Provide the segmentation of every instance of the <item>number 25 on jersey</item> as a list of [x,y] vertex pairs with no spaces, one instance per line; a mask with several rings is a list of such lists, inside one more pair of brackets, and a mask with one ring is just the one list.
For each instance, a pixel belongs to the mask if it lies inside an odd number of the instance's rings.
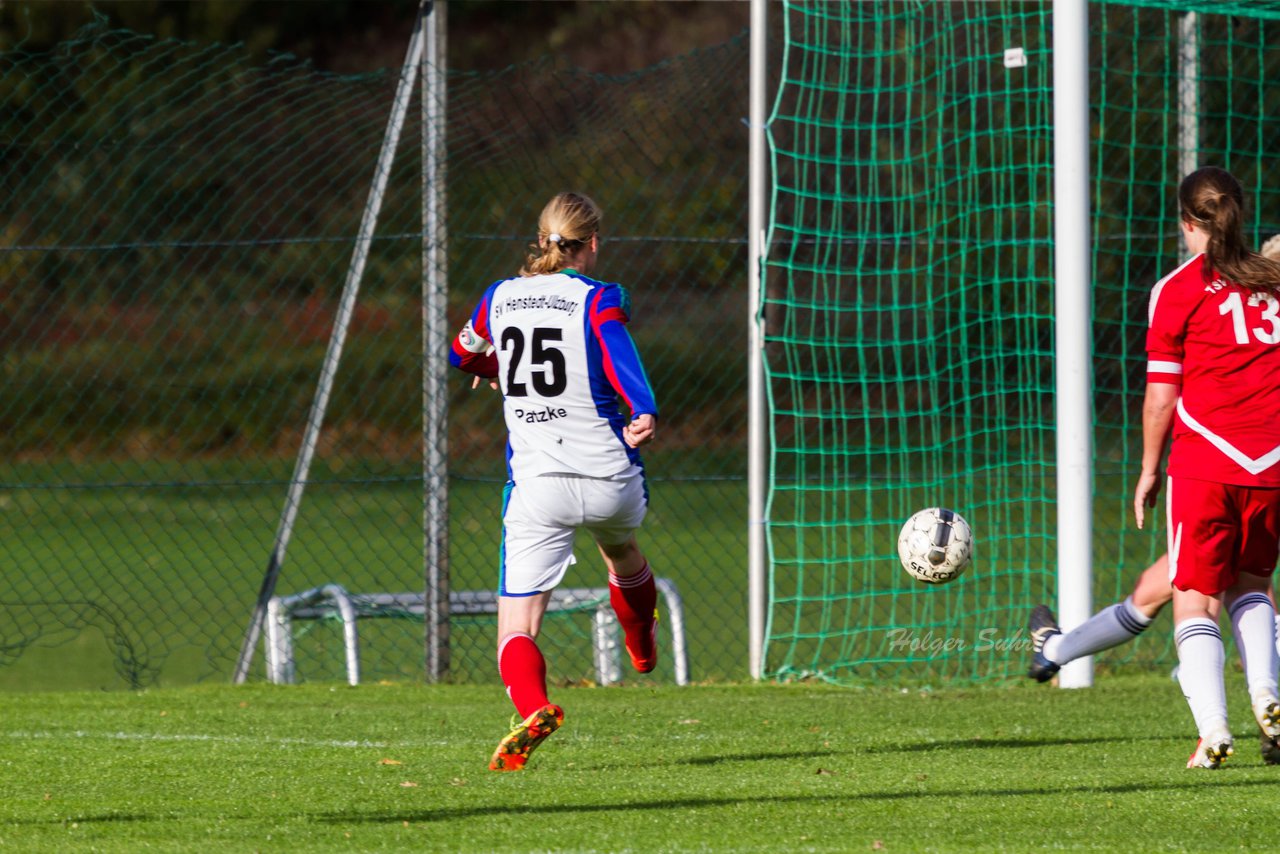
[[[566,364],[565,356],[561,350],[547,344],[562,341],[562,331],[554,328],[535,328],[531,330],[532,344],[529,362],[532,369],[527,371],[536,393],[545,397],[555,397],[563,393],[567,387]],[[524,357],[525,339],[523,331],[517,327],[509,327],[503,331],[501,339],[502,351],[510,353],[507,377],[507,395],[511,397],[528,397],[527,383],[518,380],[517,375]]]

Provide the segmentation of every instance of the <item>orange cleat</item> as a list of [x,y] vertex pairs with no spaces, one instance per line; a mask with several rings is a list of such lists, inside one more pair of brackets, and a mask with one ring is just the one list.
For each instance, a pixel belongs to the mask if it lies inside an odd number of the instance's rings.
[[518,771],[524,769],[530,755],[544,740],[561,726],[564,716],[563,710],[557,705],[549,704],[540,708],[525,719],[503,738],[494,753],[489,764],[489,770],[498,771]]

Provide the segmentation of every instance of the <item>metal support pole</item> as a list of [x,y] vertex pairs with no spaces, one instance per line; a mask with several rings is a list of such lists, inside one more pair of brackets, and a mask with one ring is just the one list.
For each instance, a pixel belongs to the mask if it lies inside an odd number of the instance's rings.
[[752,678],[759,679],[763,676],[767,599],[767,547],[765,511],[765,475],[767,468],[765,437],[764,333],[762,307],[764,280],[766,173],[765,108],[766,0],[751,0],[750,54],[749,219],[748,313],[749,335],[748,370],[749,409],[748,436],[748,513],[749,671]]
[[[1198,97],[1199,65],[1198,23],[1196,12],[1187,12],[1182,16],[1179,29],[1179,100],[1178,111],[1179,133],[1179,180],[1198,168],[1199,144],[1199,101]],[[1179,229],[1181,252],[1183,259],[1188,256],[1184,233]]]
[[420,62],[423,40],[421,16],[415,25],[397,89],[341,297],[300,449],[255,607],[241,647],[233,676],[234,683],[241,684],[246,680],[265,619],[268,603],[273,595],[300,505],[355,305],[386,188]]
[[423,335],[424,485],[424,579],[427,606],[425,613],[425,676],[430,683],[445,679],[450,669],[450,593],[448,483],[448,386],[446,352],[451,333],[447,326],[447,245],[445,159],[446,106],[445,51],[446,26],[445,4],[439,0],[424,7],[424,26],[427,36],[422,72]]

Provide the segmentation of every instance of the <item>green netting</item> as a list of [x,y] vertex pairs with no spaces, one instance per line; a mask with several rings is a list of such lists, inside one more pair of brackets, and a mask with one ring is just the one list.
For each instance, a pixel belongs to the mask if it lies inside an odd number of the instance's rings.
[[1102,0],[1101,4],[1096,2],[1095,7],[1102,4],[1133,8],[1149,8],[1169,12],[1203,12],[1218,16],[1233,15],[1256,19],[1280,19],[1280,4],[1272,0],[1127,0]]
[[[766,345],[773,420],[773,473],[769,509],[773,581],[767,665],[772,673],[850,679],[922,671],[953,676],[974,674],[1010,658],[983,643],[1010,643],[1005,628],[1033,591],[1042,589],[1054,524],[1051,510],[1053,445],[1050,256],[1050,115],[1047,11],[1014,3],[787,4],[787,46],[780,93],[771,118],[775,189],[769,248]],[[938,504],[959,510],[978,536],[978,562],[959,583],[925,592],[903,572],[896,557],[897,530],[913,511]],[[1024,67],[1005,67],[1003,51],[1019,46],[1031,59]]]
[[[769,515],[772,601],[766,655],[768,673],[835,680],[1017,677],[1027,666],[1025,618],[1032,604],[1056,601],[1052,275],[1052,4],[1019,2],[784,4],[785,58],[769,129],[775,180],[764,305],[773,444]],[[1163,551],[1163,532],[1135,532],[1129,519],[1144,362],[1145,301],[1150,287],[1177,259],[1173,196],[1179,170],[1179,34],[1184,12],[1195,6],[1199,31],[1199,161],[1220,163],[1257,187],[1280,130],[1276,93],[1265,90],[1280,65],[1274,4],[1091,4],[1096,405],[1095,604],[1106,605],[1126,595],[1138,573]],[[922,588],[901,571],[895,552],[897,528],[917,508],[941,504],[965,514],[977,536],[976,562],[963,578],[943,588]],[[1170,662],[1164,622],[1138,644],[1115,651],[1104,664]],[[1280,215],[1273,192],[1264,186],[1253,220],[1261,238],[1270,235]]]

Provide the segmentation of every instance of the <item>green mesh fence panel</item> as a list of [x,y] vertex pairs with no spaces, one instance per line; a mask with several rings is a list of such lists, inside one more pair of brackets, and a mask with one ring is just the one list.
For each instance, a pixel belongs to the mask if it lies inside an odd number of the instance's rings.
[[[230,679],[263,577],[399,79],[399,67],[358,75],[329,75],[288,56],[258,62],[240,47],[154,39],[93,24],[50,51],[0,53],[0,142],[6,167],[0,218],[0,316],[5,384],[0,417],[0,687],[111,687]],[[605,208],[606,242],[599,273],[631,287],[636,308],[633,329],[666,413],[662,442],[648,455],[653,505],[644,540],[657,574],[674,580],[685,599],[694,679],[744,674],[743,585],[745,270],[746,41],[741,39],[625,77],[590,75],[547,61],[485,75],[449,73],[447,137],[450,322],[456,329],[486,284],[518,268],[546,197],[571,186],[592,193]],[[422,350],[421,112],[415,95],[394,165],[323,431],[277,590],[283,596],[333,582],[356,594],[423,591],[422,362],[446,355]],[[455,372],[450,384],[450,547],[454,590],[493,589],[497,581],[504,438],[498,402]],[[425,669],[421,620],[384,618],[360,623],[364,679],[420,679]],[[451,679],[495,682],[493,623],[469,617],[454,625]],[[299,628],[296,667],[301,679],[342,679],[341,635],[319,623]],[[567,616],[547,624],[553,680],[591,677],[590,647]],[[606,583],[599,557],[585,548],[566,584],[586,588]],[[259,649],[250,678],[265,678]]]
[[[767,374],[772,397],[773,479],[770,488],[771,595],[766,670],[784,678],[812,676],[835,681],[1017,678],[1027,664],[1026,616],[1032,604],[1055,601],[1053,368],[1051,4],[1012,2],[897,3],[784,3],[785,57],[769,131],[775,176],[765,300]],[[1223,164],[1259,191],[1253,219],[1259,240],[1276,231],[1280,211],[1264,165],[1278,143],[1277,94],[1266,87],[1280,69],[1275,3],[1147,3],[1091,4],[1096,405],[1095,602],[1100,608],[1127,595],[1138,573],[1164,550],[1163,530],[1136,532],[1131,523],[1131,491],[1139,454],[1146,300],[1152,284],[1179,261],[1173,190],[1179,177],[1180,27],[1191,10],[1199,33],[1197,161]],[[904,574],[895,555],[896,531],[911,511],[930,505],[950,506],[969,518],[978,540],[974,565],[962,579],[940,589],[920,587]],[[1167,621],[1141,639],[1102,658],[1103,665],[1172,663]],[[1022,48],[1027,63],[1005,61],[1012,48]]]
[[1274,0],[1130,0],[1124,3],[1115,3],[1105,0],[1108,5],[1126,6],[1133,8],[1149,8],[1169,12],[1201,12],[1219,16],[1239,16],[1256,19],[1280,19],[1280,9]]
[[[1048,11],[1015,3],[786,4],[786,57],[770,127],[775,179],[765,301],[767,370],[772,398],[773,473],[769,501],[773,601],[765,666],[773,674],[845,680],[1009,672],[1020,660],[999,648],[1013,640],[1005,629],[1044,585],[1052,545],[1053,433],[1051,291],[1050,73]],[[926,591],[902,571],[896,556],[897,531],[912,511],[941,504],[967,517],[978,541],[976,563],[960,582]],[[1031,58],[1025,66],[1005,67],[1004,50],[1019,47]]]

